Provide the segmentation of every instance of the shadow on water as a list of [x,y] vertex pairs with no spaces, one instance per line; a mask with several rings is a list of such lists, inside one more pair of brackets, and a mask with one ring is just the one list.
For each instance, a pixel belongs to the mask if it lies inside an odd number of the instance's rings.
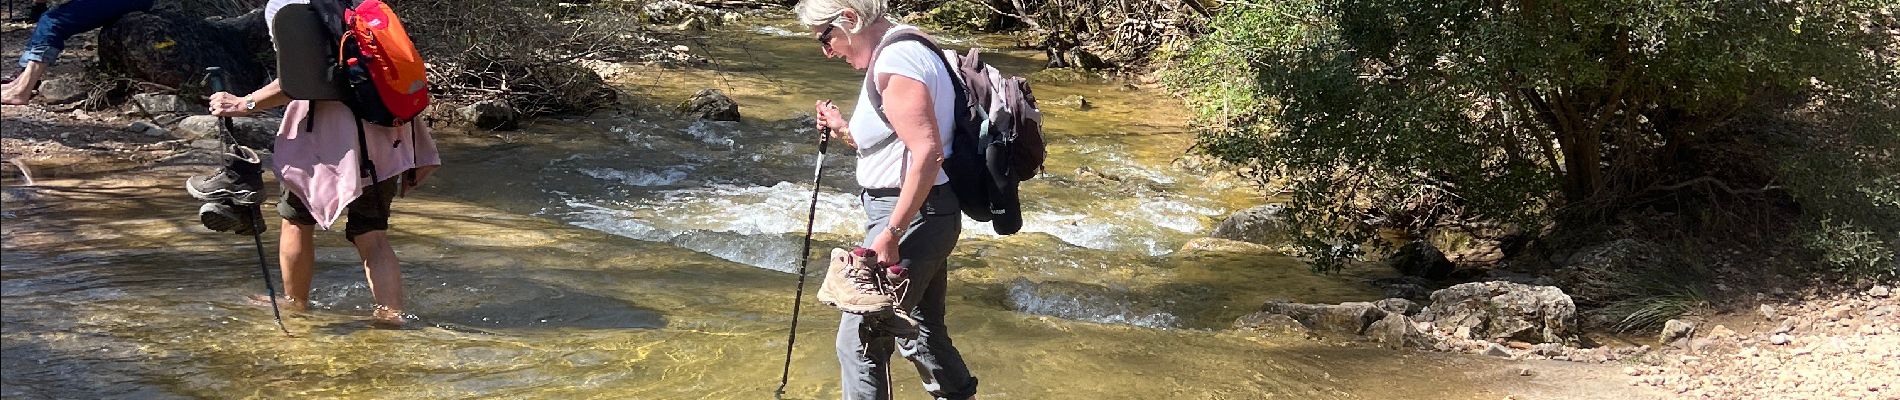
[[[667,318],[658,311],[638,306],[626,300],[586,293],[567,287],[526,278],[450,271],[428,263],[409,262],[404,267],[406,311],[420,318],[414,326],[436,326],[451,330],[462,329],[489,333],[536,329],[659,329],[667,326]],[[358,269],[350,268],[328,268],[316,276],[317,285],[313,290],[313,307],[323,312],[346,311],[354,316],[372,308],[372,296]],[[335,324],[326,327],[334,333],[344,333],[368,327],[367,322],[358,321]]]
[[[141,373],[145,368],[140,357],[128,356],[124,349],[112,349],[127,345],[103,336],[94,335],[83,339],[67,340],[68,344],[84,342],[88,345],[83,348],[57,348],[55,342],[7,341],[0,349],[6,356],[0,358],[0,369],[6,370],[4,384],[0,384],[0,398],[14,399],[187,399],[191,397],[165,392],[156,380],[143,377]],[[88,383],[85,385],[71,385],[75,381]]]

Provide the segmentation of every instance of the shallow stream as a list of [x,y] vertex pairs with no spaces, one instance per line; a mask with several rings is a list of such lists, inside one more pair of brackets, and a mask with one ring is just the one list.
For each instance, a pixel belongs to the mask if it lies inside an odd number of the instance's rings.
[[[836,98],[848,110],[860,77],[837,60],[823,60],[801,28],[778,20],[723,30],[692,49],[720,61],[708,70],[632,67],[613,81],[642,98],[637,107],[566,120],[541,120],[515,132],[441,132],[447,165],[423,193],[397,201],[392,233],[417,323],[403,330],[371,329],[366,322],[369,297],[354,250],[333,231],[319,234],[316,310],[286,316],[293,339],[278,332],[268,311],[243,300],[260,289],[252,243],[240,237],[208,234],[187,215],[195,205],[176,184],[204,167],[163,167],[106,179],[65,179],[6,189],[0,299],[4,301],[4,398],[768,398],[779,383],[816,145],[806,116],[815,98]],[[949,327],[990,399],[1496,398],[1503,392],[1483,376],[1504,363],[1472,357],[1414,353],[1224,330],[1232,320],[1272,297],[1310,302],[1366,300],[1378,296],[1356,276],[1315,276],[1296,260],[1274,254],[1181,250],[1226,215],[1260,201],[1236,179],[1180,161],[1192,142],[1185,110],[1163,93],[1110,80],[1041,74],[1035,88],[1047,115],[1051,157],[1046,174],[1025,184],[1026,233],[999,238],[971,221],[952,261]],[[812,299],[823,265],[812,266],[787,396],[807,399],[836,398],[838,383],[832,338],[838,316]],[[834,150],[826,161],[816,223],[819,250],[854,243],[861,233],[850,154]],[[722,89],[743,105],[741,122],[683,122],[669,104],[706,87]],[[1035,71],[1037,51],[1003,51],[990,61],[1016,74]],[[926,398],[909,369],[894,368],[900,399]],[[1002,37],[952,37],[951,46],[1009,47]],[[275,225],[263,244],[275,272]]]

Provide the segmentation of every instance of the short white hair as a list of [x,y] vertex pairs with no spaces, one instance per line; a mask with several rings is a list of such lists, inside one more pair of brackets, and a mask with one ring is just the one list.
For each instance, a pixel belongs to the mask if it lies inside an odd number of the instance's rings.
[[[888,9],[888,0],[800,0],[793,9],[801,23],[809,27],[817,27],[827,25],[831,25],[846,29],[849,33],[858,33],[872,21],[876,21],[885,17]],[[841,25],[841,16],[846,9],[854,10],[860,19],[852,26],[847,28]]]

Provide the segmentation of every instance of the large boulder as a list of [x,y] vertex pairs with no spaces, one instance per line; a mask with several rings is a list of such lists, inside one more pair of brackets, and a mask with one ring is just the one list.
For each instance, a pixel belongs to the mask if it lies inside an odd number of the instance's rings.
[[140,80],[181,89],[183,94],[193,97],[209,93],[203,82],[206,67],[220,67],[230,75],[228,92],[247,93],[267,83],[269,61],[258,54],[272,54],[261,8],[239,16],[204,18],[214,10],[197,10],[181,5],[165,5],[148,12],[131,12],[103,28],[98,35],[98,53],[103,66]]
[[1272,246],[1284,245],[1291,241],[1284,215],[1285,206],[1280,204],[1268,204],[1241,211],[1231,215],[1217,225],[1210,236],[1226,239]]
[[460,120],[467,122],[480,129],[497,130],[512,130],[518,128],[518,112],[506,102],[501,100],[485,100],[458,109],[457,114]]
[[1510,339],[1533,343],[1567,343],[1573,341],[1576,324],[1576,307],[1571,298],[1558,288],[1547,286],[1532,286],[1507,282],[1476,282],[1457,285],[1434,292],[1431,296],[1431,303],[1419,315],[1418,320],[1432,322],[1435,328],[1449,332],[1465,327],[1475,339]]
[[[238,143],[254,149],[267,150],[273,148],[275,137],[282,119],[265,117],[234,117],[230,128]],[[208,115],[199,115],[183,118],[172,132],[181,139],[218,139],[220,134],[218,126],[219,117]]]
[[1420,240],[1408,243],[1400,248],[1388,258],[1388,264],[1402,275],[1420,277],[1436,280],[1444,279],[1450,276],[1455,270],[1455,265],[1447,259],[1444,253],[1426,241]]
[[1374,340],[1394,348],[1421,348],[1429,346],[1430,340],[1426,334],[1419,330],[1413,320],[1405,315],[1394,313],[1387,313],[1384,317],[1374,322],[1367,327],[1365,335]]
[[679,111],[703,120],[726,121],[739,121],[741,117],[738,104],[718,89],[703,89],[678,107]]
[[1414,315],[1423,310],[1422,307],[1415,302],[1404,298],[1389,298],[1373,302],[1373,305],[1390,314],[1397,314],[1409,316]]

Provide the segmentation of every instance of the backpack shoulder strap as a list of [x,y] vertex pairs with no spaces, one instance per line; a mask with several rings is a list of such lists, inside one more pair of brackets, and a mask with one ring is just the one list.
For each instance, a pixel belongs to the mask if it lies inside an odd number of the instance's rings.
[[373,162],[367,153],[369,148],[366,141],[365,129],[362,120],[352,115],[352,118],[355,122],[358,142],[359,144],[359,158],[361,165],[361,175],[370,180],[372,185],[377,181],[376,172]]
[[356,5],[354,0],[313,0],[309,3],[322,21],[326,31],[333,38],[342,38],[346,33],[344,18],[345,14]]
[[[940,62],[946,74],[950,74],[955,101],[953,106],[955,118],[962,118],[966,94],[956,77],[955,67],[944,57],[942,49],[926,36],[913,29],[898,33],[882,41],[873,53],[880,55],[886,47],[903,42],[913,41],[924,45]],[[887,126],[891,124],[884,110],[881,88],[876,85],[876,62],[875,57],[867,69],[865,86],[870,89],[867,95],[876,114]],[[898,141],[893,126],[893,134],[865,148],[863,152],[875,152]]]

